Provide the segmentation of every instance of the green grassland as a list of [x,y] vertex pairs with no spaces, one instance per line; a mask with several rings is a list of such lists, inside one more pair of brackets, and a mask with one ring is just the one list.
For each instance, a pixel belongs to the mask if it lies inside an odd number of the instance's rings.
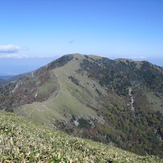
[[160,111],[163,115],[163,108],[162,110],[163,106],[163,102],[162,104],[163,98],[161,97],[158,98],[154,93],[150,91],[148,91],[144,92],[144,93],[150,103],[153,109],[154,107],[155,111]]
[[103,144],[70,136],[66,134],[59,131],[53,130],[50,128],[43,125],[32,122],[22,117],[19,117],[11,113],[0,112],[0,162],[10,163],[15,162],[32,162],[30,163],[39,162],[64,162],[79,162],[83,163],[90,162],[137,162],[152,162],[150,163],[159,162],[163,162],[160,158],[153,156],[140,156],[114,147],[108,146]]
[[[43,93],[47,94],[49,90],[53,88],[54,86],[57,88],[56,93],[53,94],[48,100],[40,102],[35,102],[31,104],[26,104],[13,109],[15,114],[24,116],[27,118],[31,119],[36,122],[42,123],[51,124],[56,120],[60,120],[69,121],[68,117],[64,116],[65,112],[77,116],[89,117],[99,119],[96,112],[87,106],[87,102],[89,105],[90,103],[98,108],[100,96],[97,93],[97,88],[102,94],[106,94],[104,90],[98,83],[91,79],[87,77],[87,75],[75,72],[79,69],[80,69],[80,62],[78,60],[82,61],[85,57],[81,55],[75,55],[73,61],[71,61],[63,67],[58,67],[50,71],[50,75],[54,77],[40,87],[39,88],[36,93],[39,95],[43,95]],[[72,76],[79,81],[79,85],[77,85],[70,80]],[[58,79],[54,79],[55,76]],[[78,59],[76,60],[76,56]]]

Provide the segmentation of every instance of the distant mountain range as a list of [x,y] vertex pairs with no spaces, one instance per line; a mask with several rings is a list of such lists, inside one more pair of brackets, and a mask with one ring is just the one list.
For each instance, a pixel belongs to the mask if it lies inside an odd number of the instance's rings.
[[73,135],[98,141],[111,145],[119,147],[123,149],[143,155],[152,154],[162,156],[163,142],[163,68],[152,64],[146,61],[136,61],[124,59],[111,60],[107,58],[91,55],[86,55],[74,54],[72,55],[66,55],[33,72],[23,75],[16,80],[0,87],[0,108],[5,111],[12,112],[53,128],[58,129]]
[[26,74],[19,74],[19,75],[5,76],[0,76],[0,85],[3,85],[11,82],[18,79]]
[[0,58],[0,76],[12,76],[21,74],[34,71],[35,70],[47,64],[57,58],[55,57],[43,57],[45,58],[41,57],[37,58],[38,57],[33,58],[35,57],[27,58]]

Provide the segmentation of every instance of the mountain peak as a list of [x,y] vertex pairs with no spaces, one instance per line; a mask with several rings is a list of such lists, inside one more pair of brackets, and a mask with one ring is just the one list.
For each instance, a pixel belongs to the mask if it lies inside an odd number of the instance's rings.
[[51,127],[60,129],[70,134],[103,142],[107,144],[111,144],[136,153],[143,154],[161,154],[162,150],[161,148],[163,137],[162,133],[163,115],[163,86],[163,70],[159,67],[146,62],[137,62],[129,60],[111,60],[107,58],[91,55],[82,55],[77,53],[65,55],[60,58],[37,70],[22,77],[16,81],[0,87],[0,107],[7,111],[13,111],[15,114],[23,116],[37,122],[42,123]]
[[72,54],[68,54],[63,56],[69,56],[75,58],[81,59],[88,58],[86,59],[90,58],[97,59],[101,59],[102,57],[95,55],[91,54],[87,55],[78,53],[74,53]]

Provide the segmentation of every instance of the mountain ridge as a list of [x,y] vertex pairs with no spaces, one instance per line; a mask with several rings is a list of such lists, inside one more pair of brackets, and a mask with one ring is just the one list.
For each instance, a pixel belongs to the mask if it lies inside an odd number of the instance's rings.
[[163,121],[162,110],[163,97],[162,93],[163,77],[163,69],[160,67],[152,64],[145,61],[141,62],[128,60],[112,60],[102,57],[90,55],[70,54],[72,55],[66,55],[33,72],[26,75],[20,78],[16,81],[3,86],[0,89],[0,107],[8,111],[13,111],[14,113],[44,124],[54,128],[60,129],[70,134],[81,137],[103,142],[107,144],[113,144],[123,149],[131,151],[140,154],[151,154],[160,155],[163,143],[162,126]]

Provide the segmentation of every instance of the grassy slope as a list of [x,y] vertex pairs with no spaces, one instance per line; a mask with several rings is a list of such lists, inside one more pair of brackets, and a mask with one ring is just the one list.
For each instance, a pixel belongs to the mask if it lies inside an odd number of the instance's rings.
[[34,123],[23,118],[10,113],[4,113],[0,112],[0,162],[60,162],[152,162],[150,163],[159,162],[163,162],[161,159],[153,156],[139,156],[135,154],[112,147],[99,143],[93,142],[89,140],[80,139],[78,138],[69,136],[61,132],[53,130],[49,128],[39,124]]
[[[57,76],[58,93],[56,96],[56,94],[50,97],[47,101],[34,103],[30,104],[27,104],[14,109],[14,112],[18,115],[22,115],[35,121],[44,123],[49,124],[53,123],[56,119],[65,120],[69,117],[67,117],[62,116],[65,114],[65,110],[71,114],[78,116],[82,115],[87,117],[88,116],[99,119],[99,117],[97,116],[95,111],[86,106],[87,103],[91,103],[93,105],[98,106],[98,101],[99,97],[94,87],[93,89],[93,84],[96,85],[96,88],[105,94],[105,92],[101,86],[96,82],[88,78],[87,75],[82,75],[76,72],[80,67],[80,62],[74,58],[73,61],[70,62],[63,67],[56,68],[54,69],[49,73],[54,74]],[[41,92],[46,92],[46,89],[49,90],[48,88],[52,85],[57,84],[55,83],[49,82],[45,84],[38,90],[38,94]],[[70,81],[69,76],[74,76],[80,81],[78,82],[83,82],[80,84],[86,88],[84,88],[78,86],[72,82]],[[84,56],[80,55],[76,55],[79,60],[83,60]]]
[[163,115],[163,111],[162,107],[159,106],[161,106],[163,101],[163,97],[157,97],[154,93],[150,91],[146,91],[145,93],[144,91],[144,95],[148,98],[147,99],[150,103],[152,107],[152,109],[153,107],[155,111],[160,111]]
[[[96,112],[85,105],[88,103],[97,108],[100,108],[99,103],[100,97],[96,90],[100,91],[104,96],[106,93],[105,91],[98,83],[91,79],[85,74],[87,72],[80,73],[76,73],[77,70],[80,69],[80,63],[85,57],[82,55],[73,55],[74,59],[67,64],[62,67],[55,68],[50,72],[52,76],[56,76],[57,79],[52,78],[44,84],[37,90],[37,94],[44,94],[49,92],[54,86],[58,89],[54,95],[50,97],[47,101],[28,104],[19,107],[14,109],[14,112],[18,115],[22,115],[33,120],[37,122],[42,122],[47,124],[52,123],[57,119],[64,120],[69,120],[64,115],[66,109],[66,113],[68,112],[77,116],[83,115],[84,116],[89,116],[93,118],[98,118]],[[151,104],[156,111],[161,111],[160,107],[162,100],[157,98],[156,96],[146,92],[145,96],[146,96],[149,101],[151,101]],[[69,75],[75,77],[84,88],[76,85],[69,79]],[[130,60],[119,59],[118,61],[129,62]],[[141,62],[135,62],[140,69]],[[95,56],[91,56],[95,59],[99,59],[102,57]],[[159,101],[157,103],[153,102],[155,100]]]
[[[148,130],[139,130],[140,126],[135,128],[134,124],[142,126],[141,121],[146,122],[146,118],[142,118],[136,117],[140,121],[135,120],[135,122],[128,120],[133,118],[126,118],[126,120],[123,119],[124,124],[116,122],[121,122],[123,116],[127,117],[129,115],[125,113],[124,107],[126,106],[125,100],[120,99],[116,94],[107,93],[108,101],[108,112],[106,109],[105,113],[107,113],[105,118],[96,116],[98,115],[94,110],[89,108],[86,104],[88,103],[96,108],[100,110],[100,97],[97,92],[96,89],[104,95],[106,93],[104,89],[93,79],[89,78],[86,71],[78,73],[75,72],[80,68],[79,62],[86,58],[86,57],[80,55],[76,55],[77,59],[75,58],[62,67],[58,67],[50,71],[50,75],[58,77],[56,78],[52,78],[38,89],[38,94],[48,93],[51,88],[52,90],[53,85],[57,86],[57,93],[53,94],[47,101],[42,102],[35,102],[31,104],[27,104],[15,109],[15,114],[22,115],[37,122],[45,124],[49,126],[54,127],[56,118],[57,119],[65,122],[69,122],[71,118],[71,114],[78,118],[81,116],[87,119],[88,116],[96,119],[100,122],[106,122],[105,124],[111,124],[111,126],[107,125],[103,127],[100,123],[97,128],[101,131],[101,136],[106,138],[105,134],[112,135],[110,140],[114,142],[118,138],[118,144],[123,144],[119,147],[126,149],[133,149],[134,152],[143,151],[145,155],[146,152],[142,150],[151,150],[155,151],[155,155],[159,153],[156,151],[154,147],[160,148],[157,147],[161,147],[153,141],[152,137],[147,136]],[[162,101],[151,92],[149,91],[144,91],[144,94],[151,103],[151,105],[156,111],[159,110]],[[133,129],[130,135],[130,142],[133,146],[124,146],[127,144],[129,132],[125,132],[128,127]],[[143,139],[141,145],[135,141],[137,140],[135,137],[139,136],[136,129],[142,134],[141,137]],[[69,76],[71,76],[78,80],[81,85],[77,85],[70,80]],[[81,134],[77,129],[78,136],[86,135],[88,131],[88,135],[91,135],[89,130],[86,129],[86,134],[84,132]],[[134,62],[137,64],[137,68],[140,68],[142,62]],[[120,135],[124,136],[125,140],[119,139]],[[152,139],[153,143],[154,146],[149,145],[151,141]],[[112,105],[116,104],[116,107],[112,107]],[[117,129],[112,130],[112,126]],[[153,130],[151,129],[149,133],[151,134]],[[65,128],[68,130],[68,124]],[[89,57],[88,61],[92,61]],[[142,100],[142,107],[144,103]],[[162,150],[161,149],[159,155],[160,155]],[[100,135],[98,131],[98,137]],[[114,135],[118,135],[114,138]],[[73,132],[70,130],[71,134]],[[137,134],[132,134],[135,132]],[[98,140],[102,141],[100,138]],[[136,149],[134,146],[136,144]],[[124,114],[122,114],[123,112],[124,109]],[[37,78],[34,80],[38,80]],[[111,101],[109,105],[109,101]],[[114,108],[116,109],[114,112]]]

